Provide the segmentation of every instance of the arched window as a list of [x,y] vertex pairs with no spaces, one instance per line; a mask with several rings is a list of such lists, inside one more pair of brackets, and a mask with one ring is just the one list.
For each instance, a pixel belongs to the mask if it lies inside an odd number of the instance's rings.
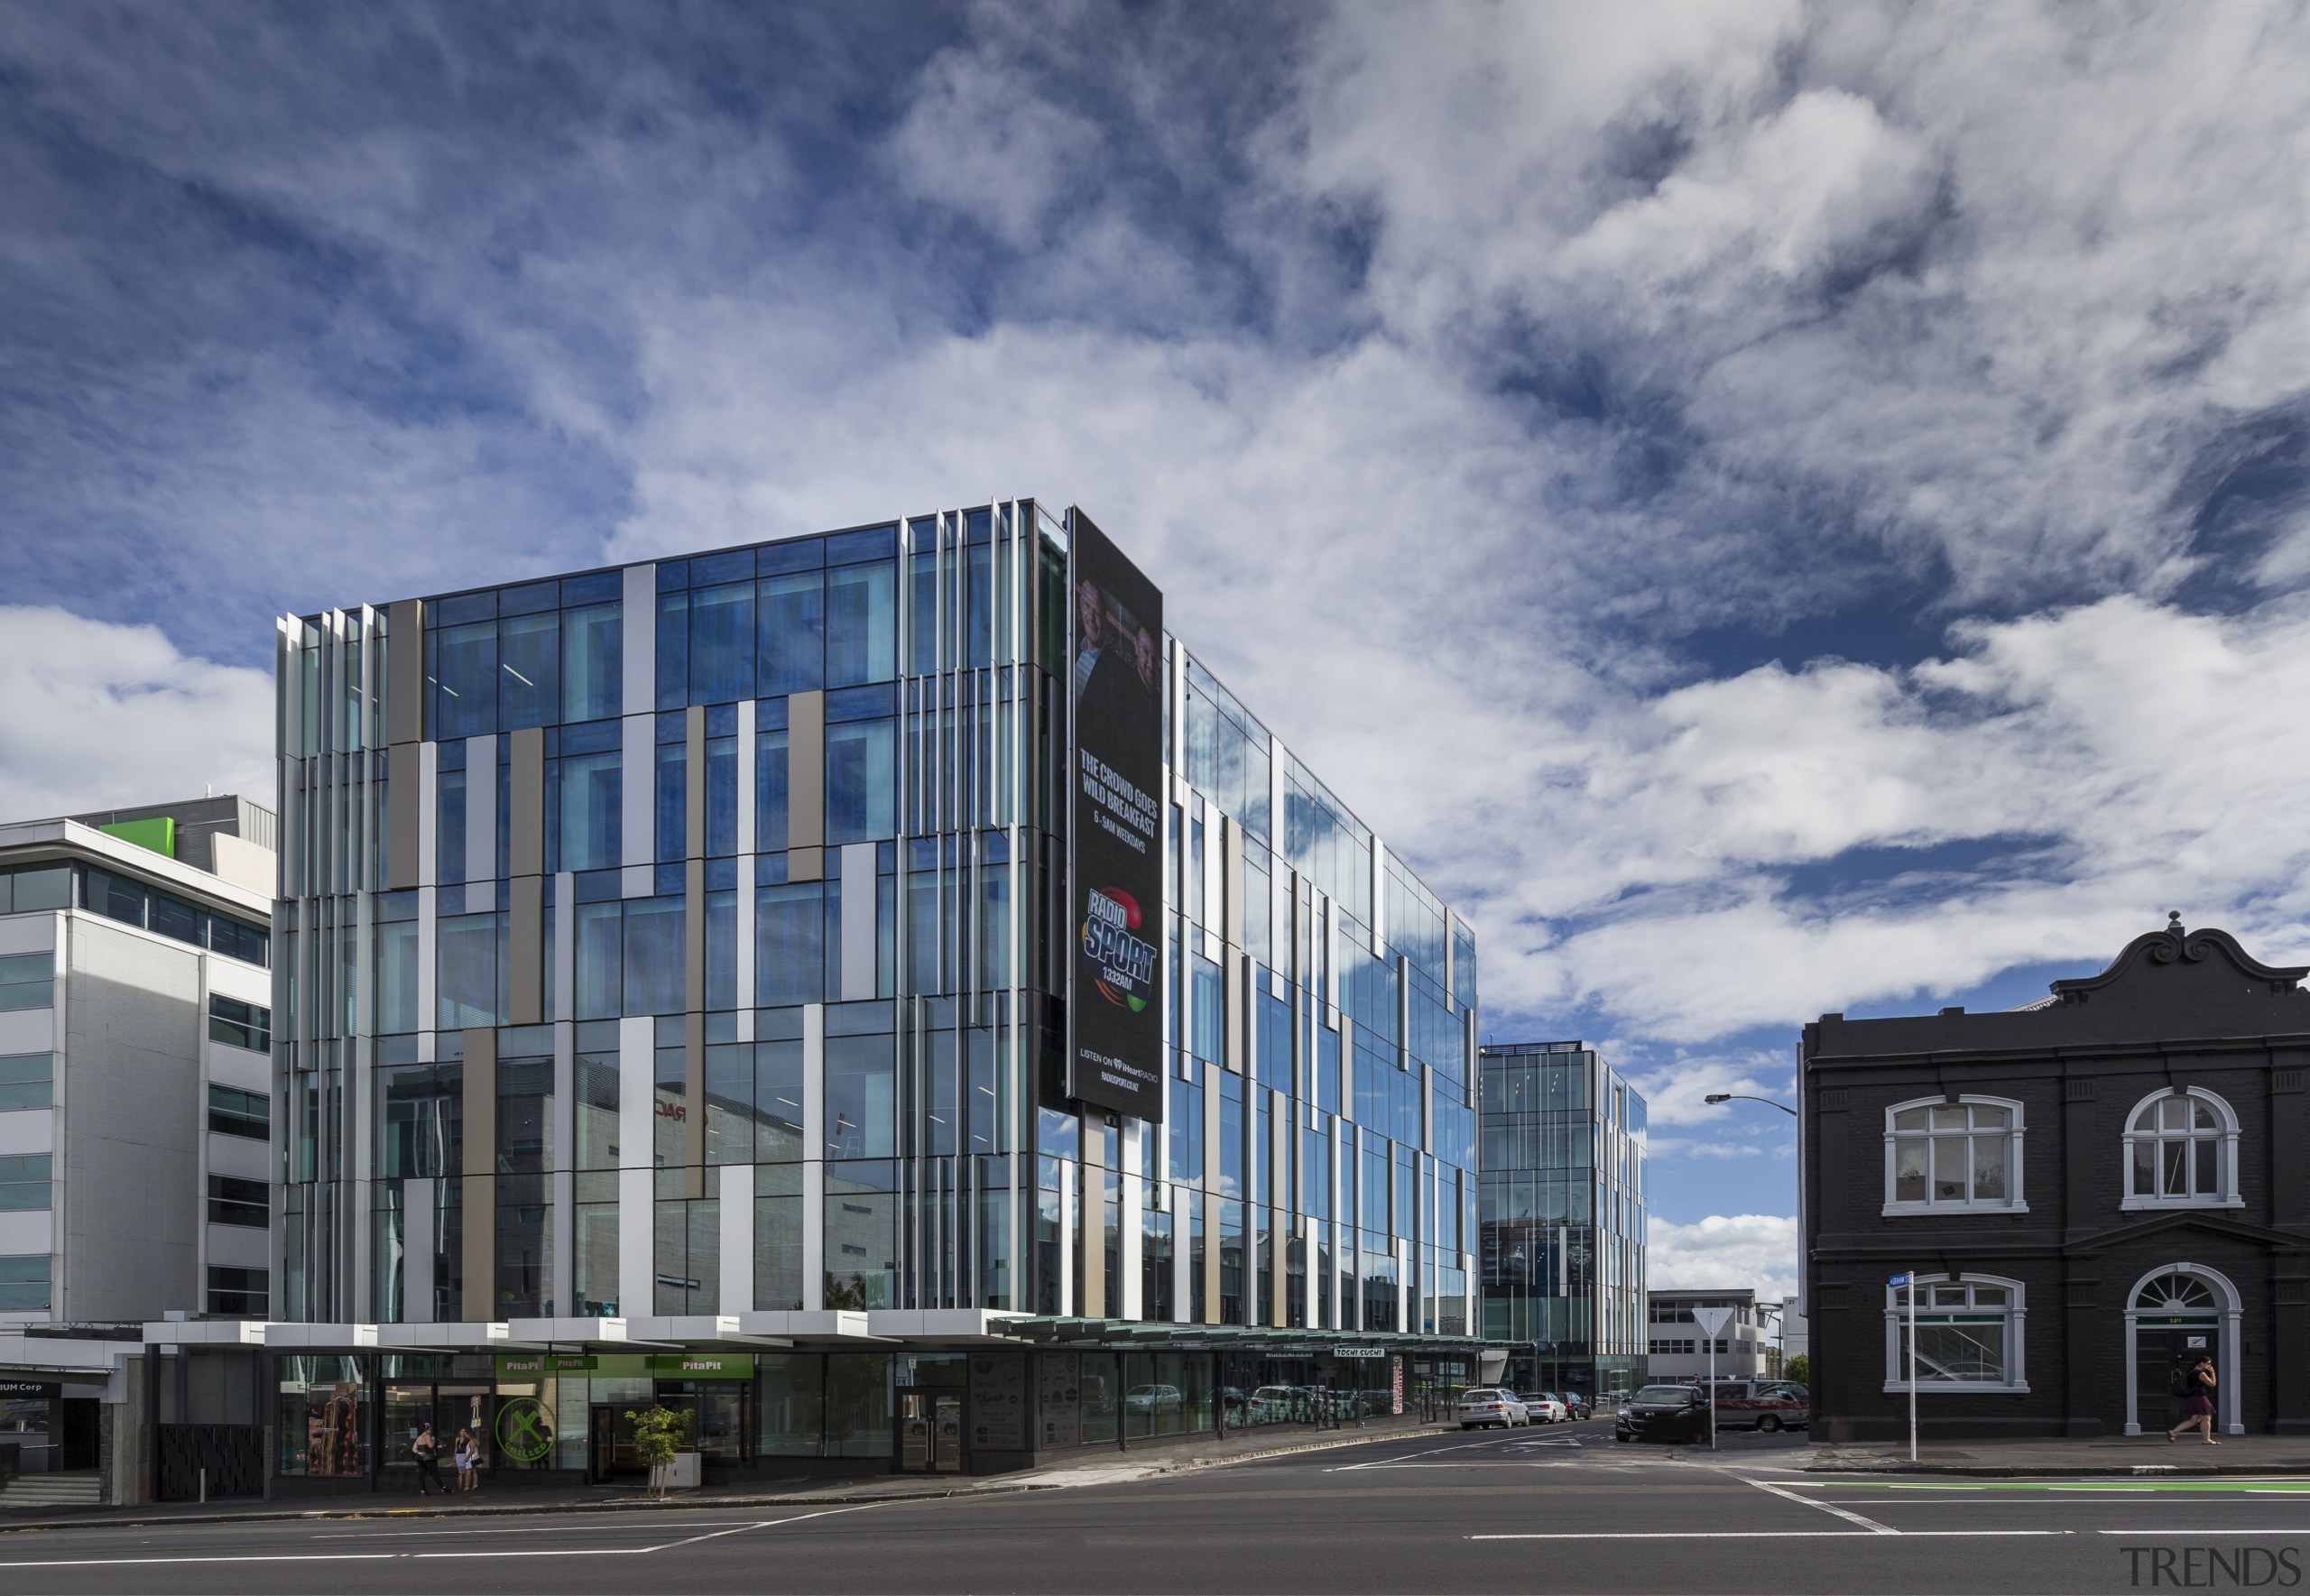
[[2129,1117],[2126,1133],[2127,1185],[2122,1208],[2242,1205],[2237,1185],[2238,1121],[2226,1102],[2212,1093],[2194,1087],[2158,1093],[2137,1105]]
[[1936,1097],[1897,1104],[1887,1110],[1885,1214],[1963,1211],[2027,1212],[2022,1192],[2023,1110],[2018,1101],[1966,1095],[1953,1102]]
[[[2023,1355],[2027,1288],[2019,1280],[1977,1274],[1916,1276],[1914,1315],[1917,1346],[1916,1369],[1917,1388],[1922,1391],[1962,1389],[2028,1391]],[[1908,1389],[1911,1308],[1906,1287],[1886,1288],[1886,1391]]]

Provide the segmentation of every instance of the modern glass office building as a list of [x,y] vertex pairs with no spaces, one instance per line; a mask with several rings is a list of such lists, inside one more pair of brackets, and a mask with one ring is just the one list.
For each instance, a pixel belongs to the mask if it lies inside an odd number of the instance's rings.
[[1600,1400],[1631,1391],[1646,1379],[1648,1336],[1645,1264],[1647,1111],[1643,1099],[1590,1048],[1576,1041],[1486,1046],[1480,1050],[1482,1158],[1482,1329],[1486,1341],[1511,1343],[1506,1381],[1517,1389],[1574,1390]]
[[420,1415],[495,1430],[493,1466],[600,1475],[624,1466],[616,1416],[639,1398],[691,1406],[711,1468],[1016,1467],[1046,1448],[1260,1419],[1291,1405],[1260,1388],[1354,1389],[1363,1405],[1472,1376],[1476,960],[1473,933],[1162,626],[1160,594],[1081,515],[1020,500],[621,568],[284,619],[279,631],[283,868],[275,997],[278,1095],[286,1108],[278,1262],[280,1376],[279,1473],[374,1480]]

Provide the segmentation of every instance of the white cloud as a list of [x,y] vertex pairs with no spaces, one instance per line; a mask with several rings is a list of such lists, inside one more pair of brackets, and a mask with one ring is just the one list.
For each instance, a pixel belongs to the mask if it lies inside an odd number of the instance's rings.
[[42,818],[96,808],[182,799],[208,789],[247,795],[270,807],[275,799],[271,673],[215,664],[181,654],[155,626],[120,626],[90,621],[53,607],[0,605],[0,820]]
[[1711,1216],[1683,1225],[1654,1217],[1649,1219],[1645,1281],[1649,1289],[1754,1288],[1760,1299],[1775,1300],[1797,1292],[1798,1239],[1795,1217],[1747,1213]]

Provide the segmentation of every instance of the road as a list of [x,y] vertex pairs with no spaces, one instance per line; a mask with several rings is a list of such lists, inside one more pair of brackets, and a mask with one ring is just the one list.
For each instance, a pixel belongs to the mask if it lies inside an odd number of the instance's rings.
[[311,1591],[337,1593],[679,1591],[2064,1591],[2299,1587],[2310,1564],[2310,1481],[2017,1481],[1805,1476],[1770,1437],[1738,1437],[1715,1457],[1612,1442],[1608,1424],[1597,1423],[1483,1435],[1428,1435],[1220,1469],[1061,1490],[786,1512],[716,1510],[441,1519],[300,1520],[0,1534],[0,1591],[88,1592]]

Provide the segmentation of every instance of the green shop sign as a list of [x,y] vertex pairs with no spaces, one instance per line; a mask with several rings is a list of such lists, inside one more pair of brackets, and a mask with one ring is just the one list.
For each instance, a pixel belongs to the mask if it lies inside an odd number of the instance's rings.
[[751,1379],[755,1372],[753,1353],[496,1353],[495,1370],[500,1379],[518,1380],[562,1376],[605,1378],[686,1379]]

